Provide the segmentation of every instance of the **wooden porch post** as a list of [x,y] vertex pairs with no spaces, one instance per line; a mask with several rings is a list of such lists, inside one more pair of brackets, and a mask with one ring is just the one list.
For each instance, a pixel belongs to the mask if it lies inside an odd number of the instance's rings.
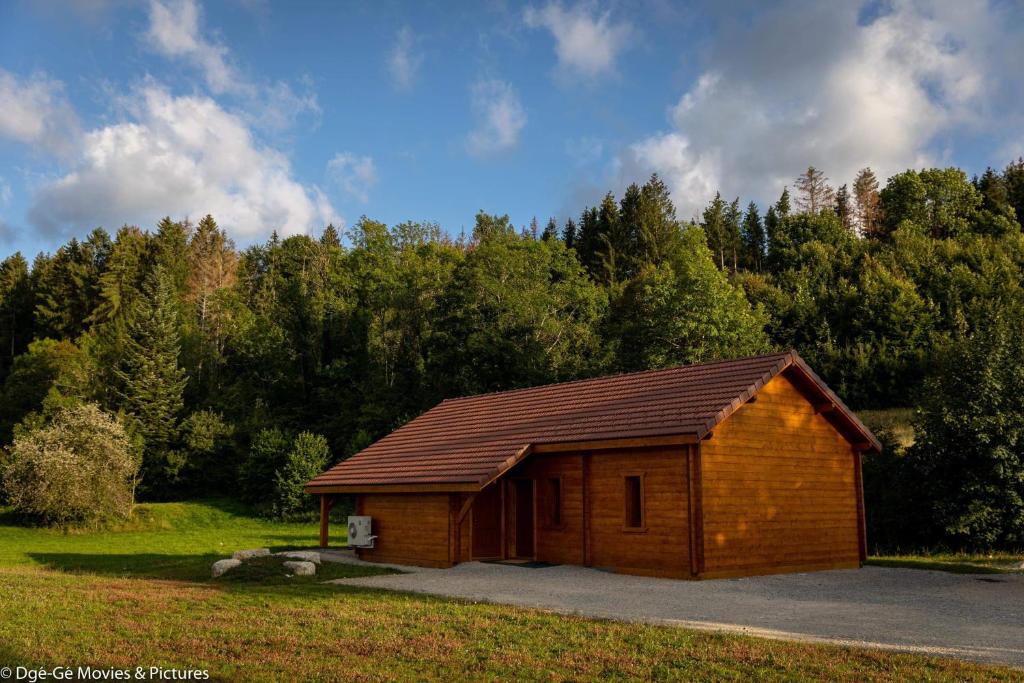
[[334,503],[334,496],[323,494],[320,497],[320,535],[319,544],[321,548],[327,548],[329,544],[329,515]]

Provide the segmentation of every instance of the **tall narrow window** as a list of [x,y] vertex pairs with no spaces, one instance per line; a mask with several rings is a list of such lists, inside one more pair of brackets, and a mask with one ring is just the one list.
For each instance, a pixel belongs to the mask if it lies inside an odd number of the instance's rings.
[[642,477],[637,475],[633,475],[624,477],[625,485],[625,527],[632,529],[642,529],[644,524],[643,499]]
[[547,517],[548,525],[554,527],[560,526],[562,522],[562,502],[561,479],[557,478],[552,478],[548,480],[548,513]]

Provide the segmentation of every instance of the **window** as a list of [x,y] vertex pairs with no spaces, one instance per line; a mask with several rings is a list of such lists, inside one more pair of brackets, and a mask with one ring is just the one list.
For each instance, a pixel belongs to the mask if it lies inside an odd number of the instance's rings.
[[628,529],[642,529],[644,525],[643,494],[643,478],[639,475],[631,475],[624,478],[625,488],[625,527]]
[[559,527],[562,523],[562,503],[561,478],[551,478],[547,480],[547,513],[546,518],[547,526],[554,527]]

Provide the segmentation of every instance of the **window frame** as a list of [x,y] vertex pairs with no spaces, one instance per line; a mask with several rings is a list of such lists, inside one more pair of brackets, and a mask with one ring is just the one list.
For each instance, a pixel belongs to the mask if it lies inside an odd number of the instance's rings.
[[[544,487],[543,495],[545,504],[543,510],[542,527],[551,530],[560,530],[565,528],[566,524],[564,509],[564,479],[562,475],[543,477]],[[554,500],[552,484],[557,482],[558,491],[557,501]],[[557,511],[557,522],[554,518]],[[557,510],[553,507],[557,502]]]
[[[641,471],[623,472],[623,522],[622,531],[629,533],[645,533],[647,529],[645,473]],[[637,502],[639,512],[640,526],[631,526],[629,517],[630,509],[628,494],[628,480],[633,479],[638,480],[638,494],[639,498]]]

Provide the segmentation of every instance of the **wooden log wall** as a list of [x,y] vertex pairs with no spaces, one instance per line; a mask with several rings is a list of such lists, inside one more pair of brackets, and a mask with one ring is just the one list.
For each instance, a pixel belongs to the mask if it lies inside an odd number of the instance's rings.
[[783,374],[778,376],[761,389],[755,402],[747,403],[715,429],[712,437],[701,444],[700,461],[703,528],[703,577],[710,577],[858,566],[860,561],[859,476],[856,470],[859,464],[850,445]]

